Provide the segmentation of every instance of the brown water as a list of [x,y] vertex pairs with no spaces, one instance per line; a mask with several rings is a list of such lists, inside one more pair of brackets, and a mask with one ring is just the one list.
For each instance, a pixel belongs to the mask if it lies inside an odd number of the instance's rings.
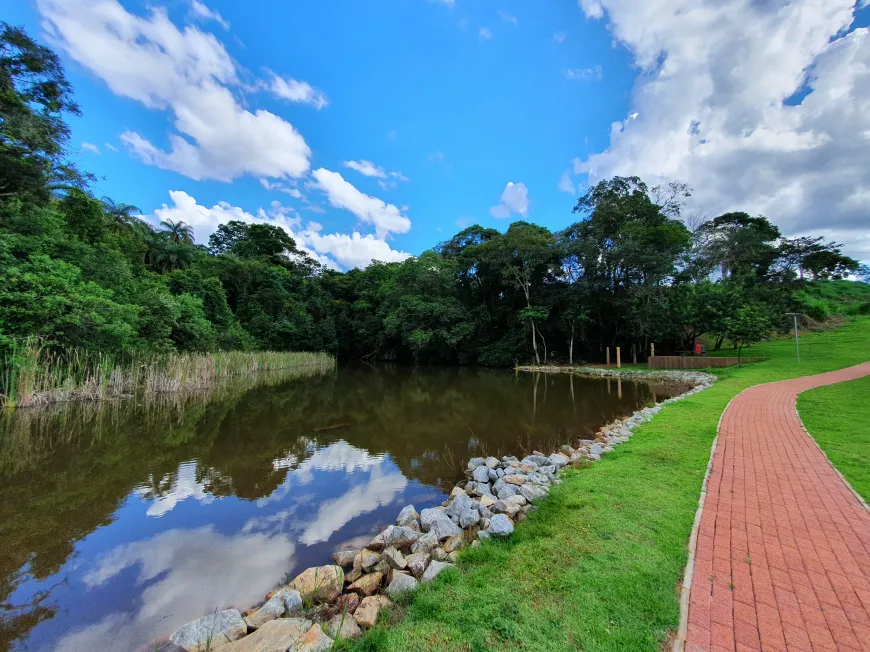
[[363,544],[410,502],[420,509],[442,502],[471,456],[545,451],[594,432],[600,426],[670,393],[667,387],[631,382],[473,370],[364,367],[343,369],[323,376],[280,382],[273,377],[266,386],[190,396],[153,398],[40,412],[23,410],[0,422],[0,650],[131,650],[215,609],[252,606],[286,574],[326,562],[337,547]]

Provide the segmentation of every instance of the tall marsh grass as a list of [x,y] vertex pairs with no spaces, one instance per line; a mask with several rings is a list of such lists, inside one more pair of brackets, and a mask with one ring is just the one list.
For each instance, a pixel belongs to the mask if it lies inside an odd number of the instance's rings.
[[249,377],[268,372],[300,367],[331,369],[335,367],[335,358],[325,353],[256,351],[252,352],[233,351],[227,352],[174,354],[122,360],[78,350],[57,351],[45,348],[36,338],[20,342],[0,359],[0,407],[31,407],[71,401],[93,401],[130,396],[136,393],[169,393],[210,389],[220,382],[237,377]]

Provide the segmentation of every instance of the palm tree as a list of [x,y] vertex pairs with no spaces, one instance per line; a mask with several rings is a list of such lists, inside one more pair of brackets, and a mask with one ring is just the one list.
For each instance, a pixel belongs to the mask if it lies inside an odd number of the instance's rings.
[[195,255],[196,249],[182,242],[177,242],[160,238],[155,238],[150,244],[149,256],[152,266],[159,271],[163,273],[170,272],[176,269],[182,269],[191,265]]
[[130,205],[123,203],[117,203],[109,197],[103,196],[100,201],[103,210],[114,222],[117,230],[120,231],[122,226],[134,226],[137,222],[141,222],[137,216],[143,212],[136,205]]
[[188,244],[193,244],[194,240],[192,227],[183,221],[179,220],[166,219],[160,222],[163,229],[163,231],[173,243],[179,244],[183,243]]

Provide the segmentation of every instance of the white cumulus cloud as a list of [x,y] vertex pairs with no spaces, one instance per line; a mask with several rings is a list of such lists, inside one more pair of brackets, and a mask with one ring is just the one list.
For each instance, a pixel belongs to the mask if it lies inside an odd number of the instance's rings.
[[162,149],[135,131],[125,131],[121,138],[134,154],[147,163],[197,179],[229,180],[248,174],[260,177],[299,177],[308,173],[310,150],[304,139],[288,121],[265,110],[250,111],[242,105],[232,90],[239,87],[235,65],[222,44],[212,35],[191,26],[180,29],[170,21],[164,8],[155,8],[145,18],[132,14],[115,0],[36,0],[44,24],[53,40],[81,65],[103,80],[115,94],[132,99],[151,109],[167,111],[173,115],[175,130],[168,135],[169,149]]
[[272,73],[272,78],[268,87],[271,92],[278,97],[292,102],[308,104],[313,106],[318,110],[323,108],[329,104],[329,100],[324,93],[312,87],[309,83],[289,78],[284,78]]
[[510,217],[514,213],[527,217],[529,205],[528,191],[524,183],[520,183],[508,182],[497,205],[490,208],[490,213],[493,217],[501,219]]
[[407,233],[411,227],[411,222],[398,207],[361,192],[338,173],[320,167],[311,174],[316,181],[316,187],[325,192],[329,201],[332,206],[350,211],[363,222],[374,226],[379,239],[383,238],[390,233]]
[[97,145],[87,142],[82,141],[81,146],[81,150],[86,151],[99,155],[100,153],[99,147]]
[[493,34],[491,30],[487,27],[481,27],[479,30],[479,37],[483,40],[490,40],[493,38]]
[[732,209],[767,215],[788,235],[816,232],[845,243],[845,253],[870,260],[870,243],[866,237],[870,204],[870,168],[866,162],[870,137],[870,32],[866,27],[849,31],[854,18],[855,0],[795,0],[789,3],[736,0],[651,0],[642,4],[627,0],[579,0],[588,18],[606,18],[615,40],[629,50],[641,72],[633,90],[629,120],[613,124],[609,148],[582,161],[577,170],[588,173],[591,183],[615,175],[637,174],[653,185],[675,179],[688,183],[696,190],[689,209],[715,215]]
[[271,204],[268,210],[260,208],[253,214],[226,202],[220,202],[211,207],[198,204],[195,198],[181,190],[169,191],[172,206],[165,204],[148,217],[155,224],[168,219],[184,221],[193,227],[196,241],[204,244],[220,224],[235,220],[250,224],[259,223],[272,224],[285,230],[296,242],[298,248],[329,269],[345,269],[368,266],[373,260],[385,262],[399,262],[408,258],[410,254],[392,249],[386,241],[370,234],[365,235],[355,232],[348,234],[322,234],[322,225],[315,222],[305,223],[296,212],[276,201]]

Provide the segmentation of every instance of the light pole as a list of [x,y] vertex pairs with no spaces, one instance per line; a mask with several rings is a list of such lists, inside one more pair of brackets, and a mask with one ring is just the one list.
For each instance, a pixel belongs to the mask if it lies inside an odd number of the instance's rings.
[[796,345],[797,359],[798,365],[800,362],[799,336],[798,323],[798,317],[801,316],[801,313],[786,313],[787,316],[792,316],[794,321],[794,326]]

